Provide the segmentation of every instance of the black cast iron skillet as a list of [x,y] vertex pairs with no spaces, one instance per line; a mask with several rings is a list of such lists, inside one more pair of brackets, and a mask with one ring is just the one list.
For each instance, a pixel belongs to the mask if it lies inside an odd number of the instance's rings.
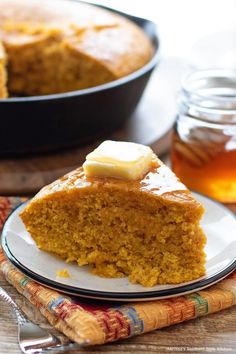
[[151,21],[133,16],[113,10],[103,6],[99,6],[126,17],[140,26],[152,41],[154,48],[154,55],[150,61],[140,69],[129,75],[109,83],[86,89],[51,95],[11,98],[0,100],[0,155],[4,156],[20,154],[42,152],[89,143],[97,138],[100,138],[120,127],[129,117],[135,109],[140,99],[151,73],[159,60],[159,39],[157,33],[155,24]]

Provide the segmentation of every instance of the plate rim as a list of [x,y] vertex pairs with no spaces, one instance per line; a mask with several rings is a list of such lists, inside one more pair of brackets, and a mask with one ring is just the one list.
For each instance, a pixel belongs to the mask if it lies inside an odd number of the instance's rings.
[[[8,260],[18,269],[35,281],[53,289],[72,295],[93,298],[97,298],[114,301],[114,300],[119,301],[125,300],[129,301],[134,300],[140,300],[144,299],[148,300],[181,295],[181,294],[193,292],[194,290],[198,291],[221,280],[236,269],[236,258],[229,264],[219,272],[214,273],[212,276],[204,279],[197,279],[189,284],[177,286],[169,289],[144,291],[142,292],[117,293],[108,291],[85,289],[65,284],[59,283],[55,281],[38,274],[22,264],[21,262],[17,260],[10,250],[6,239],[7,235],[5,230],[9,220],[15,212],[25,204],[26,204],[30,201],[28,200],[21,203],[13,209],[7,218],[2,229],[1,242],[2,248]],[[219,202],[200,193],[193,191],[196,194],[218,205],[236,220],[236,215],[228,208]]]

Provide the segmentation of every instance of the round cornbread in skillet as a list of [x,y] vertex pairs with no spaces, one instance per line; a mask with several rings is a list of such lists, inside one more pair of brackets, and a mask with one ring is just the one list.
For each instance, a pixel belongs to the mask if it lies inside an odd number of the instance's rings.
[[150,41],[139,27],[123,17],[98,7],[73,1],[63,0],[0,0],[0,39],[3,43],[8,56],[8,90],[14,95],[38,95],[64,92],[87,88],[109,82],[125,76],[144,66],[151,58],[153,54],[153,48]]
[[6,55],[3,47],[1,41],[0,44],[0,99],[2,98],[6,98],[7,96],[6,79],[7,81],[6,63]]
[[87,177],[83,168],[79,168],[45,187],[35,196],[21,213],[21,217],[27,229],[40,249],[51,252],[68,261],[76,261],[79,266],[91,265],[93,273],[105,277],[117,277],[128,276],[131,283],[138,283],[144,286],[153,286],[157,284],[178,283],[190,281],[204,275],[205,269],[205,258],[204,247],[206,238],[199,224],[200,219],[204,211],[202,206],[191,194],[168,167],[163,164],[154,154],[149,169],[139,180],[128,180],[111,177]]

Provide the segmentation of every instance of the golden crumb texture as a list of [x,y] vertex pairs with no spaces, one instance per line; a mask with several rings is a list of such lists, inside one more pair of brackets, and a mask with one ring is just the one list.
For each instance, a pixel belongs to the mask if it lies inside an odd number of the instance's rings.
[[204,210],[202,206],[178,179],[170,169],[158,159],[153,161],[151,169],[141,180],[129,181],[112,178],[89,178],[85,176],[82,167],[77,169],[42,189],[28,204],[20,215],[27,229],[40,249],[57,255],[68,262],[77,262],[79,266],[90,265],[93,273],[103,277],[123,277],[127,276],[132,283],[138,283],[146,287],[151,287],[157,284],[178,283],[190,281],[205,275],[205,256],[204,249],[206,238],[199,224],[202,215]]
[[63,269],[61,269],[56,272],[56,276],[59,277],[66,278],[70,278],[70,275],[67,269],[65,268]]
[[153,54],[153,47],[150,41],[144,33],[137,25],[121,16],[95,6],[70,0],[0,0],[0,39],[3,43],[8,57],[8,91],[14,95],[35,95],[59,93],[92,87],[109,82],[127,75],[144,66],[151,58]]

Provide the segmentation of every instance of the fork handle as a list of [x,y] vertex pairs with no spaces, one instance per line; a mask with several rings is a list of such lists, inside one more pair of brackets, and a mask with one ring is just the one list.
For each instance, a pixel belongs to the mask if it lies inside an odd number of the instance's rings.
[[0,297],[7,303],[11,306],[15,313],[17,318],[18,323],[21,324],[29,322],[23,314],[19,307],[7,292],[1,287],[0,288]]

